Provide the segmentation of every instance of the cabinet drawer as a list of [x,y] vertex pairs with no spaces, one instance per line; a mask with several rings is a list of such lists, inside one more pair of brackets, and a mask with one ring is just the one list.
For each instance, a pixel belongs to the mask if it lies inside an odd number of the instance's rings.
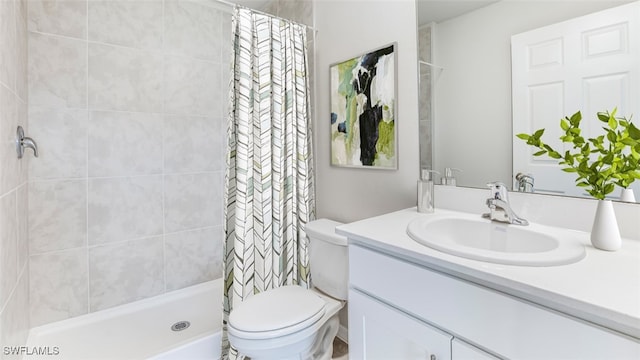
[[450,333],[457,337],[482,346],[504,357],[522,359],[640,359],[640,342],[560,313],[554,312],[517,298],[413,264],[355,245],[349,245],[350,286],[393,305]]
[[414,360],[423,360],[427,359],[444,360],[451,359],[451,346],[452,336],[421,321],[352,289],[349,293],[349,355],[350,359],[371,360],[387,360],[391,359]]

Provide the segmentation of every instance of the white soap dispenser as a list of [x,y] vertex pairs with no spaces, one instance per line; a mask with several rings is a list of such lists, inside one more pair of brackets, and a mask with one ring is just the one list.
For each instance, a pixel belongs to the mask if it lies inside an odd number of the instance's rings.
[[442,177],[441,182],[442,185],[454,186],[458,185],[456,179],[453,175],[453,171],[457,171],[462,172],[462,170],[458,168],[454,168],[446,167],[444,173],[444,177]]
[[421,177],[418,181],[417,186],[417,209],[419,213],[433,213],[435,209],[434,206],[434,182],[432,173],[440,174],[439,172],[434,170],[422,169],[421,172]]

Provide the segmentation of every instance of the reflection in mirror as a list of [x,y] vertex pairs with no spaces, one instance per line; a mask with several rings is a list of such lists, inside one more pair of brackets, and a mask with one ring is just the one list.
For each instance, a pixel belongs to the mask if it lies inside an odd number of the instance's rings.
[[[633,2],[514,35],[511,39],[513,138],[513,173],[525,174],[534,182],[535,192],[555,193],[572,196],[589,196],[584,187],[575,186],[576,174],[562,171],[558,161],[546,156],[537,157],[533,155],[537,150],[514,135],[545,128],[544,142],[559,151],[572,150],[573,144],[562,143],[559,138],[565,134],[559,124],[559,119],[581,110],[580,137],[595,139],[608,133],[601,128],[608,125],[600,121],[596,115],[600,112],[617,110],[616,117],[623,117],[627,114],[640,114],[640,53],[640,2]],[[621,193],[622,187],[608,195],[617,200]],[[640,182],[636,182],[630,187],[640,194]]]
[[432,135],[433,131],[432,122],[432,98],[434,81],[432,79],[435,71],[440,69],[433,67],[431,49],[432,29],[431,24],[426,24],[418,28],[418,53],[419,59],[418,63],[419,71],[419,115],[420,157],[420,169],[433,169]]
[[[487,182],[496,180],[513,185],[518,170],[513,167],[512,140],[516,122],[524,119],[515,119],[512,125],[512,104],[511,39],[513,35],[522,33],[632,2],[624,1],[574,0],[570,1],[528,1],[524,0],[476,1],[451,0],[445,1],[417,0],[419,30],[418,35],[420,60],[430,64],[420,64],[420,121],[421,167],[426,167],[443,172],[446,167],[459,168],[464,171],[456,174],[458,186],[484,187]],[[548,120],[559,129],[559,118],[574,113],[576,105],[567,104],[560,117],[553,114],[554,119]],[[603,105],[597,111],[611,110],[615,105]],[[423,41],[425,29],[429,29],[429,41]],[[589,116],[595,117],[595,112],[589,108]],[[640,32],[637,27],[629,30]],[[640,84],[628,84],[637,88]],[[620,114],[628,117],[632,114]]]

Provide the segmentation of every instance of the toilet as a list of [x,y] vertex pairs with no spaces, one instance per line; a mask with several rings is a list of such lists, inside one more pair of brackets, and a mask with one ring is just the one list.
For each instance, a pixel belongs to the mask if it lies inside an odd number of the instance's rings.
[[348,287],[348,271],[347,238],[335,234],[334,230],[340,223],[326,219],[320,219],[307,223],[305,229],[309,242],[310,269],[313,288],[308,290],[296,285],[284,286],[257,294],[238,304],[230,314],[228,324],[228,334],[230,343],[242,354],[254,360],[299,360],[303,359],[324,360],[331,360],[333,340],[338,331],[339,325],[338,312],[346,303]]

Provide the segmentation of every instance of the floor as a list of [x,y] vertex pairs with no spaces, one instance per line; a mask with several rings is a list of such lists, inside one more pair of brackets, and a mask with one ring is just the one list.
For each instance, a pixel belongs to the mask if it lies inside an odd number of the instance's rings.
[[335,336],[333,344],[333,349],[332,360],[348,360],[348,344],[347,344],[342,340]]

